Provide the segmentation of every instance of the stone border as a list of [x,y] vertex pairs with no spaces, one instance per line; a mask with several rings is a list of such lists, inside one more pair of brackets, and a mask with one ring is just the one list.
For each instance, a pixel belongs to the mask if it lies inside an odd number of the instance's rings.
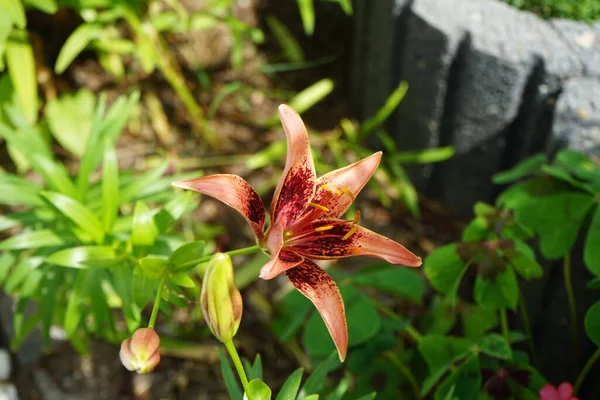
[[520,11],[500,1],[492,0],[360,0],[355,5],[355,39],[353,71],[353,99],[362,119],[372,115],[402,79],[409,83],[409,91],[386,128],[397,140],[400,149],[413,150],[446,145],[454,145],[457,153],[453,159],[436,165],[408,166],[407,170],[419,190],[466,214],[470,214],[472,205],[478,200],[491,201],[500,189],[491,183],[492,175],[539,151],[553,152],[564,145],[600,155],[600,23],[590,26],[585,23],[563,20],[544,21],[532,13]]

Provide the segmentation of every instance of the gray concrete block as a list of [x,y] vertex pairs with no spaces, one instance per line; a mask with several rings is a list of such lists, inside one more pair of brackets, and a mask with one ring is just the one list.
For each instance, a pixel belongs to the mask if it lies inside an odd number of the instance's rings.
[[[417,150],[436,147],[440,144],[440,133],[439,129],[443,115],[450,68],[461,43],[466,35],[464,28],[456,24],[449,23],[447,16],[435,13],[436,1],[426,0],[416,0],[412,5],[410,13],[405,21],[402,53],[393,55],[399,58],[398,69],[399,80],[406,80],[409,86],[408,92],[399,107],[391,122],[391,135],[396,138],[400,150]],[[425,190],[431,171],[431,166],[407,166],[407,171],[419,190]]]
[[600,22],[593,25],[589,25],[583,22],[560,19],[553,19],[550,23],[553,28],[559,33],[567,44],[577,56],[582,64],[583,68],[583,74],[587,76],[593,76],[600,77]]
[[571,78],[564,83],[562,91],[556,105],[549,149],[552,151],[565,146],[591,154],[600,156],[600,78],[582,78]]

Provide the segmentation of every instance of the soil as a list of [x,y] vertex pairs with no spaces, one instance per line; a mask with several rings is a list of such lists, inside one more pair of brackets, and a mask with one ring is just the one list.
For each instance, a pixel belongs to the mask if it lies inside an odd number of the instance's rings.
[[[242,81],[246,88],[241,95],[226,96],[211,122],[212,127],[226,145],[219,154],[203,147],[187,122],[187,113],[169,86],[159,74],[130,73],[122,81],[116,81],[103,70],[92,53],[83,53],[62,77],[56,77],[42,89],[44,97],[85,86],[95,92],[105,90],[113,98],[136,87],[157,97],[163,106],[167,125],[160,128],[144,100],[138,120],[123,134],[118,144],[119,160],[123,168],[145,169],[164,154],[157,149],[163,148],[173,165],[187,165],[190,170],[198,169],[196,161],[226,154],[251,154],[282,138],[280,132],[259,127],[253,122],[270,117],[279,101],[272,93],[300,90],[322,78],[331,78],[337,83],[334,92],[321,103],[303,115],[305,122],[315,130],[325,132],[334,128],[342,117],[352,118],[353,112],[348,102],[352,27],[352,20],[333,2],[314,2],[317,9],[316,31],[312,37],[304,36],[295,1],[239,1],[236,11],[240,19],[261,26],[265,31],[264,18],[271,13],[281,19],[300,41],[308,60],[317,60],[333,54],[340,55],[333,61],[318,67],[268,76],[260,70],[261,63],[278,61],[280,51],[276,43],[268,41],[256,49],[245,49],[243,66],[238,70],[232,69],[228,61],[230,39],[226,30],[219,29],[190,37],[168,37],[169,43],[179,56],[189,83],[205,110],[221,88],[234,81]],[[139,375],[126,371],[120,364],[117,346],[93,340],[89,355],[81,356],[67,342],[59,341],[34,365],[18,366],[14,381],[23,400],[52,399],[222,399],[228,398],[221,375],[217,351],[222,346],[209,335],[199,335],[197,326],[182,334],[183,339],[193,344],[193,349],[175,356],[164,355],[154,373]],[[464,221],[429,199],[421,200],[422,218],[417,221],[396,202],[391,209],[385,209],[369,195],[361,195],[359,205],[369,227],[393,236],[418,254],[425,255],[438,245],[457,239]],[[269,325],[259,306],[249,300],[236,342],[243,357],[252,358],[260,352],[265,368],[265,380],[274,388],[279,388],[285,378],[300,363],[289,349],[278,344],[271,336]],[[224,224],[227,235],[220,235],[216,240],[219,250],[228,250],[251,244],[252,239],[239,229],[241,219],[232,211],[206,198],[202,206],[193,216],[194,221]],[[55,43],[60,43],[79,22],[73,14],[62,13],[51,18],[35,14],[37,32],[44,46],[42,68],[50,69],[57,51]],[[251,182],[272,178],[270,168],[250,173],[232,156],[233,163],[205,170],[235,173],[248,177]],[[201,61],[212,82],[210,88],[202,87],[185,54],[198,52],[198,46],[205,51]],[[242,292],[245,299],[258,292],[270,302],[277,283],[260,281],[253,284]],[[172,330],[172,325],[162,317],[157,328],[165,338]],[[77,163],[61,153],[74,169]],[[351,268],[355,264],[350,260],[340,264]],[[249,109],[240,111],[240,103]],[[178,316],[187,321],[189,315]]]

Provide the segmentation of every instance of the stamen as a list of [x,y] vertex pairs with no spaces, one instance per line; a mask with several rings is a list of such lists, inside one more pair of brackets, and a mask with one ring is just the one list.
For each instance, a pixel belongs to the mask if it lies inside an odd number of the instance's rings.
[[310,202],[309,201],[308,205],[315,208],[319,209],[325,212],[329,212],[330,210],[326,207],[322,205]]
[[353,202],[355,200],[355,196],[348,188],[342,187],[341,186],[340,190],[351,198]]
[[355,214],[353,221],[353,225],[358,223],[360,221],[361,215],[360,211],[356,209]]
[[292,236],[293,232],[291,231],[286,231],[284,234],[285,237],[288,237]]
[[341,193],[338,189],[334,188],[335,189],[330,190],[329,186],[325,184],[321,185],[321,188],[326,191],[333,191],[337,196],[341,195]]
[[327,226],[322,226],[314,229],[315,233],[316,232],[326,231],[334,228],[334,226],[332,225],[325,225]]
[[358,227],[359,226],[353,225],[351,228],[341,239],[343,241],[347,240],[349,238],[357,231]]

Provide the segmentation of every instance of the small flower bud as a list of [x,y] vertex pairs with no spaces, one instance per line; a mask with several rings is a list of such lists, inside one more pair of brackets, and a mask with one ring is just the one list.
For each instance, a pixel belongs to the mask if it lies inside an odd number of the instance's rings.
[[216,253],[209,262],[203,280],[200,302],[204,317],[209,327],[216,338],[224,343],[232,339],[235,335],[239,327],[241,319],[243,307],[241,294],[235,285],[232,262],[228,255],[221,253]]
[[160,338],[153,328],[140,328],[133,333],[132,337],[127,339],[122,342],[119,356],[123,365],[130,371],[135,371],[141,374],[151,372],[160,361],[160,356],[158,350],[160,342]]

